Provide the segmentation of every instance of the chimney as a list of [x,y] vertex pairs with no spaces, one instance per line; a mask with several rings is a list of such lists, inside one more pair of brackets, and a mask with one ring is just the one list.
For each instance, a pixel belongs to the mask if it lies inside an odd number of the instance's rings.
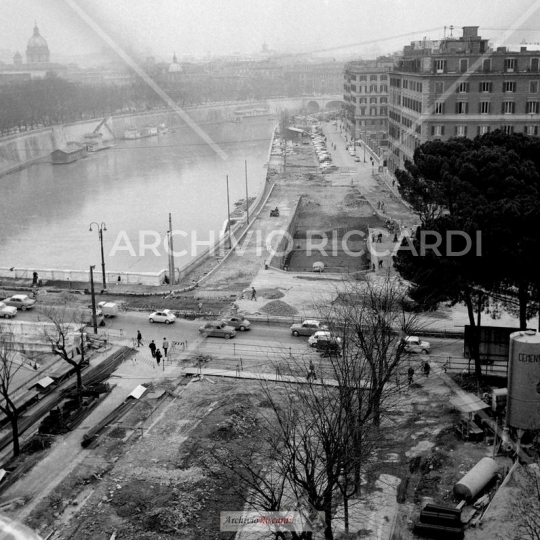
[[527,52],[527,47],[525,46],[526,47],[521,47],[520,50],[521,53]]
[[496,52],[503,52],[503,53],[507,51],[506,47],[497,47]]
[[464,26],[463,28],[462,26],[463,34],[463,38],[465,39],[478,37],[478,30],[479,26]]

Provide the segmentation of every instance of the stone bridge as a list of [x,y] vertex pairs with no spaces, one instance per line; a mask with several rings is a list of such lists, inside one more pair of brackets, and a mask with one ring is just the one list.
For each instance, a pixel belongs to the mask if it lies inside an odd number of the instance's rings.
[[338,94],[334,95],[305,96],[290,98],[279,98],[267,100],[268,106],[272,112],[277,113],[281,110],[286,109],[292,112],[301,111],[305,111],[310,114],[337,109],[341,109],[344,105],[343,95]]

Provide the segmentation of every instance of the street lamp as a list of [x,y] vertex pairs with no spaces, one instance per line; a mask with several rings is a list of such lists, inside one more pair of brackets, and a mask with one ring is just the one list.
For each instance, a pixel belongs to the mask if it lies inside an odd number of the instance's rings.
[[105,263],[104,259],[103,240],[103,231],[106,231],[106,224],[102,221],[101,225],[96,222],[91,222],[89,230],[91,233],[93,230],[91,226],[95,224],[97,227],[100,243],[101,249],[102,273],[103,285],[103,289],[106,290],[107,288],[106,282]]
[[97,336],[98,331],[97,330],[97,319],[96,310],[95,295],[93,275],[93,271],[95,267],[95,265],[91,265],[90,268],[90,282],[91,288],[92,310],[92,320],[93,324],[94,332]]

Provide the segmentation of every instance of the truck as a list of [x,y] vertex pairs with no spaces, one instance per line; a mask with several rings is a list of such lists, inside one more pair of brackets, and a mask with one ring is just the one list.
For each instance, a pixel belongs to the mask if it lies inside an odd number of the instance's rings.
[[98,307],[101,311],[104,317],[108,318],[116,316],[118,313],[118,306],[116,303],[103,301],[98,303]]

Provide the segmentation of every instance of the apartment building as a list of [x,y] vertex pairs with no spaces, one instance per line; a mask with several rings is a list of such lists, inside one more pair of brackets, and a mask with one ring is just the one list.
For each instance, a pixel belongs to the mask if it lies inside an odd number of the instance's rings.
[[376,61],[354,61],[346,63],[344,73],[344,96],[346,115],[346,126],[349,136],[356,140],[361,138],[366,141],[371,139],[380,140],[386,137],[388,126],[389,75],[394,66],[392,59],[381,58]]
[[439,41],[418,41],[404,47],[403,56],[395,70],[389,74],[388,119],[388,133],[389,143],[388,166],[391,171],[403,167],[406,160],[412,160],[414,151],[421,143],[436,139],[445,140],[455,136],[473,137],[498,129],[509,133],[520,132],[537,136],[540,119],[540,51],[530,51],[524,46],[518,51],[511,51],[504,47],[498,47],[495,51],[489,48],[487,39],[482,39],[478,34],[478,26],[463,27],[463,36],[459,38],[450,37]]

